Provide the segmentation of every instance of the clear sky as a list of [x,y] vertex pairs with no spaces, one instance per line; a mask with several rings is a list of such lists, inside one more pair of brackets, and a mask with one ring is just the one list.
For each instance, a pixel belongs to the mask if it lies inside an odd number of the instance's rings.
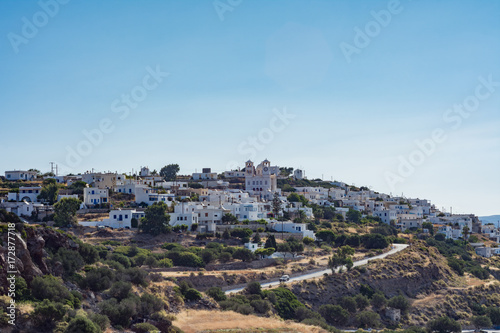
[[128,173],[145,165],[156,170],[169,163],[179,163],[183,175],[208,166],[219,173],[233,166],[242,166],[248,158],[258,162],[268,157],[273,164],[304,169],[308,178],[334,179],[388,193],[431,199],[438,206],[454,212],[487,215],[500,214],[500,83],[500,2],[495,0],[472,1],[323,1],[263,0],[177,1],[5,0],[0,2],[0,64],[1,118],[0,170],[36,168],[48,172],[50,162],[57,162],[60,173],[110,170]]

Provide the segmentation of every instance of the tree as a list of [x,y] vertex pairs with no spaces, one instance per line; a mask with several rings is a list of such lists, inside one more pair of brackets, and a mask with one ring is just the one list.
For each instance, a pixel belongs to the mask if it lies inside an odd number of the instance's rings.
[[363,328],[368,327],[378,327],[380,323],[380,318],[379,314],[376,313],[371,311],[362,311],[356,315],[356,320],[359,326]]
[[69,187],[68,185],[68,189],[71,189],[73,194],[83,195],[84,188],[86,188],[87,184],[86,182],[82,181],[74,181]]
[[410,307],[410,304],[408,300],[402,295],[392,297],[389,301],[388,304],[389,307],[401,310],[401,314],[407,312]]
[[283,255],[285,258],[286,254],[287,253],[291,253],[291,248],[289,244],[285,242],[286,243],[283,243],[277,244],[277,251],[284,254]]
[[261,243],[261,238],[259,233],[257,232],[256,232],[252,240],[253,243],[257,243],[257,244]]
[[468,238],[468,237],[470,234],[470,230],[468,226],[464,226],[462,230],[463,237],[466,242]]
[[352,268],[353,264],[351,256],[354,254],[354,249],[349,246],[345,245],[347,246],[342,246],[337,252],[330,257],[328,262],[328,266],[332,271],[332,273],[335,273],[335,270],[339,267],[345,264],[348,269]]
[[357,309],[360,311],[362,311],[366,309],[370,304],[369,299],[365,296],[361,294],[359,294],[355,296],[354,299],[356,301]]
[[85,317],[80,316],[76,316],[76,317],[72,319],[64,332],[65,333],[101,333],[101,329],[89,319]]
[[57,200],[59,189],[55,179],[50,178],[44,180],[42,189],[39,194],[37,198],[46,201],[49,205],[53,205]]
[[295,238],[291,237],[289,237],[286,241],[288,244],[290,248],[290,252],[294,258],[298,253],[300,253],[304,251],[304,244]]
[[350,208],[346,215],[348,221],[355,223],[359,223],[359,222],[361,218],[361,212],[358,211],[351,208]]
[[279,215],[281,211],[282,207],[282,205],[278,192],[275,192],[273,197],[272,204],[272,209],[274,217],[277,218]]
[[57,302],[52,302],[47,299],[42,299],[44,300],[36,305],[34,311],[30,315],[30,319],[34,320],[36,327],[53,328],[55,325],[55,323],[63,318],[69,308],[61,303]]
[[349,316],[349,312],[340,306],[336,305],[327,304],[319,306],[319,312],[322,317],[329,323],[335,325],[342,325],[348,322]]
[[500,308],[498,307],[489,307],[488,310],[488,315],[494,325],[500,325]]
[[252,295],[261,295],[262,291],[261,285],[258,281],[255,281],[248,283],[246,287],[245,288],[245,292]]
[[230,213],[227,213],[223,215],[221,219],[222,223],[227,224],[236,224],[238,223],[238,219],[234,215]]
[[267,248],[272,248],[276,249],[277,247],[277,245],[276,240],[274,235],[270,235],[266,240],[264,247]]
[[428,322],[427,327],[428,331],[432,333],[432,332],[443,333],[449,333],[453,332],[460,333],[461,331],[461,325],[456,321],[448,317],[440,317],[440,318],[432,320],[433,321]]
[[145,211],[145,216],[141,220],[139,227],[143,232],[155,235],[163,233],[168,233],[172,230],[169,224],[170,217],[167,213],[168,207],[164,202],[155,202],[154,204],[148,207]]
[[322,230],[316,233],[316,238],[325,242],[330,243],[334,242],[336,238],[336,236],[332,230]]
[[273,248],[259,248],[253,253],[257,256],[260,256],[261,260],[264,256],[269,256],[273,254],[275,251],[275,249]]
[[254,253],[251,251],[245,248],[237,248],[239,249],[235,250],[232,256],[235,259],[239,259],[243,261],[248,262],[252,261],[254,258]]
[[64,198],[57,202],[54,206],[54,219],[56,226],[63,227],[70,225],[77,225],[76,213],[80,206],[80,200],[73,198]]
[[168,165],[163,167],[160,171],[160,176],[164,178],[165,181],[175,181],[176,179],[177,173],[178,173],[180,169],[178,164],[170,164]]
[[422,228],[427,229],[428,229],[431,236],[435,235],[434,234],[434,228],[432,223],[430,222],[425,222],[422,224]]
[[222,237],[225,241],[226,240],[230,239],[231,235],[229,229],[226,229],[223,234]]
[[370,302],[374,309],[379,310],[383,308],[387,305],[387,300],[384,294],[380,292],[376,292],[372,297],[371,301]]
[[478,330],[482,328],[489,328],[493,326],[493,324],[491,320],[488,316],[475,316],[471,318],[471,322],[474,327]]

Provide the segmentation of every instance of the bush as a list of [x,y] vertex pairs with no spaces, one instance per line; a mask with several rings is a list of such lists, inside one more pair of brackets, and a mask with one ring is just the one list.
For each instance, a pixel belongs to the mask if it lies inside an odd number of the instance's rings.
[[147,286],[147,283],[148,284],[146,279],[149,273],[145,271],[136,267],[131,267],[133,268],[126,269],[123,273],[128,279],[130,281],[134,284],[136,285]]
[[149,323],[137,323],[139,324],[136,324],[132,327],[132,331],[138,333],[158,332],[159,332],[159,329],[153,325]]
[[196,301],[202,298],[202,297],[201,293],[197,290],[193,288],[188,288],[184,294],[185,299],[189,301]]
[[54,327],[56,322],[62,319],[66,313],[68,309],[62,303],[56,302],[52,302],[45,298],[43,301],[35,305],[35,310],[31,313],[30,317],[34,322],[36,327],[45,328],[49,329]]
[[64,303],[66,300],[71,299],[70,293],[68,289],[62,284],[61,280],[51,275],[46,275],[41,277],[35,277],[32,282],[31,288],[32,288],[32,296],[41,301],[45,299],[51,300],[51,301]]
[[112,282],[114,279],[114,272],[110,269],[106,267],[100,267],[91,270],[87,272],[81,283],[81,288],[88,288],[94,292],[98,292],[102,291],[111,287]]
[[359,327],[364,327],[362,328],[369,327],[378,327],[380,324],[380,318],[379,314],[376,313],[371,311],[362,311],[356,315],[356,322],[358,323]]
[[161,299],[151,294],[147,293],[143,293],[140,298],[140,304],[139,313],[145,316],[159,311],[163,309],[164,303]]
[[500,325],[500,308],[498,307],[489,307],[487,310],[488,315],[494,325]]
[[110,323],[110,321],[108,317],[104,315],[95,313],[92,313],[88,315],[88,318],[95,324],[103,331],[104,331],[109,327]]
[[369,299],[365,296],[361,294],[359,294],[355,296],[354,299],[356,303],[357,307],[358,310],[361,311],[367,308],[370,304]]
[[189,252],[184,252],[170,251],[167,255],[168,258],[170,258],[175,266],[196,267],[203,267],[206,265],[205,264],[201,258],[197,255],[193,253]]
[[270,302],[266,300],[254,300],[250,302],[250,305],[254,308],[255,312],[262,314],[264,314],[268,312],[272,309],[272,306]]
[[118,253],[113,253],[109,255],[108,254],[108,259],[114,261],[118,262],[126,268],[130,268],[131,266],[131,262],[129,258],[122,254]]
[[435,319],[427,323],[427,328],[429,332],[448,333],[454,332],[459,333],[461,332],[461,326],[459,323],[452,319],[448,317],[441,317],[437,319]]
[[101,333],[101,329],[94,323],[90,320],[85,317],[79,316],[77,316],[70,321],[69,324],[64,332],[67,333]]
[[128,298],[123,300],[119,303],[116,299],[112,298],[113,299],[103,301],[98,304],[102,314],[106,315],[110,320],[113,325],[118,325],[128,327],[130,323],[131,318],[136,315],[138,302],[137,300],[132,298]]
[[220,287],[210,287],[206,292],[207,295],[211,297],[216,301],[218,302],[227,300],[227,297]]
[[84,261],[81,255],[76,251],[71,250],[63,248],[59,248],[57,252],[54,256],[52,261],[53,263],[58,261],[61,262],[66,276],[72,275],[78,270],[82,268],[84,264]]
[[388,302],[388,306],[396,309],[400,309],[401,311],[401,313],[406,313],[410,307],[410,304],[408,300],[402,295],[398,295],[391,298]]
[[109,292],[108,293],[111,297],[115,298],[119,301],[128,297],[131,291],[132,287],[131,283],[130,282],[118,281],[113,284]]
[[245,288],[245,292],[252,295],[260,295],[262,291],[260,282],[254,281],[249,283],[248,283],[246,287]]
[[277,312],[282,318],[287,319],[293,319],[295,312],[298,307],[304,306],[291,291],[282,287],[280,287],[273,290],[274,295],[275,293],[276,300],[274,305]]
[[168,268],[173,267],[173,263],[171,259],[167,258],[165,258],[158,261],[158,266],[161,267]]
[[91,245],[86,243],[81,243],[79,249],[78,248],[79,253],[83,259],[86,264],[92,264],[96,262],[99,258],[99,252],[95,247]]
[[294,317],[297,321],[301,322],[306,319],[322,319],[321,315],[320,314],[309,309],[305,307],[298,307],[295,312],[295,316]]
[[365,248],[370,249],[383,249],[389,246],[389,242],[386,236],[379,234],[366,234],[361,237],[361,239],[362,243]]
[[349,316],[349,312],[347,311],[343,308],[341,306],[337,305],[326,304],[319,307],[319,312],[322,317],[329,323],[337,325],[343,325],[348,322]]
[[387,304],[387,300],[384,294],[380,292],[376,292],[372,297],[371,301],[371,305],[377,310],[384,308]]
[[356,302],[353,297],[347,296],[345,296],[340,299],[339,304],[340,306],[351,313],[355,313],[357,308],[357,306]]

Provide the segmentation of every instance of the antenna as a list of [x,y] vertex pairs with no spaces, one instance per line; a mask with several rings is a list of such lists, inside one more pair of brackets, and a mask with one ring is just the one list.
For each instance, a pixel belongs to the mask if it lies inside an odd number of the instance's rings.
[[56,163],[52,162],[49,162],[49,163],[51,166],[51,173],[54,173],[54,164]]

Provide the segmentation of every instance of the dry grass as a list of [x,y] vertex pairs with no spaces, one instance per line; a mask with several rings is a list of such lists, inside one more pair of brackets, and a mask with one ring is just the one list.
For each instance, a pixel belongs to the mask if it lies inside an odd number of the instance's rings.
[[317,327],[305,325],[289,321],[283,321],[278,319],[259,317],[251,315],[244,315],[229,311],[186,310],[177,315],[177,318],[173,324],[181,329],[186,333],[196,333],[209,330],[234,329],[257,329],[272,330],[278,332],[317,333],[327,333],[324,329]]

